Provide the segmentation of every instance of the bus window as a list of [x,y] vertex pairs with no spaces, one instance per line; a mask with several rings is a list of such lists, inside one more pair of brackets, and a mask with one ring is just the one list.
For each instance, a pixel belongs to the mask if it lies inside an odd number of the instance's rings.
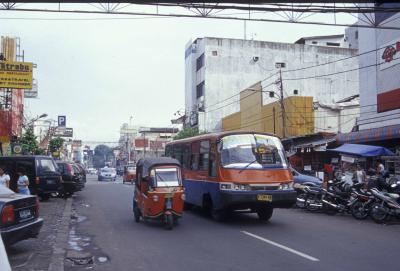
[[186,144],[182,146],[182,159],[183,161],[181,163],[184,169],[190,169],[190,145]]
[[165,151],[165,155],[168,157],[172,157],[172,151],[173,145],[167,145]]
[[191,144],[191,170],[198,170],[199,168],[199,142],[195,142]]
[[208,169],[209,159],[210,145],[209,141],[201,141],[200,143],[199,162],[199,170],[203,170],[207,171]]
[[174,145],[173,152],[173,158],[177,159],[182,165],[182,153],[183,155],[182,148],[183,146],[178,144],[176,145]]

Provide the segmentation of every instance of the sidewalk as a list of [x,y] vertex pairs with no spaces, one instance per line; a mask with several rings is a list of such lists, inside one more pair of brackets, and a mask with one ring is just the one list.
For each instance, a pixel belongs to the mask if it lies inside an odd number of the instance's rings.
[[62,247],[67,240],[69,221],[70,222],[72,198],[66,200],[58,198],[52,198],[46,202],[40,202],[40,216],[44,219],[44,223],[40,233],[37,239],[28,239],[15,244],[7,250],[11,266],[13,270],[24,270],[22,271],[40,270],[63,271],[63,261],[65,252]]

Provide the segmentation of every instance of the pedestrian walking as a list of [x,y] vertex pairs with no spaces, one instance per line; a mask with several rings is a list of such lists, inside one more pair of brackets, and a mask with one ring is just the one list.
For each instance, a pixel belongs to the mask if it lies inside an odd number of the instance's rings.
[[5,171],[4,167],[0,166],[0,187],[1,185],[6,187],[9,188],[10,182],[10,177],[9,175],[5,173]]
[[17,173],[19,176],[17,183],[18,185],[18,193],[28,195],[30,195],[29,187],[29,180],[25,173],[25,170],[21,168],[22,169],[19,169]]

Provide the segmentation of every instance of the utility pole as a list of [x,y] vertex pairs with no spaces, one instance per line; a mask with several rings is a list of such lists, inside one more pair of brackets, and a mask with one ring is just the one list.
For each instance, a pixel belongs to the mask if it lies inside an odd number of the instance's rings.
[[283,92],[283,84],[282,75],[282,71],[280,68],[279,72],[280,90],[280,103],[282,115],[282,137],[285,138],[286,136],[286,117],[284,103],[283,97],[284,99]]
[[143,141],[144,147],[143,154],[143,158],[145,158],[146,154],[146,142],[145,131],[143,131],[143,135],[144,139]]

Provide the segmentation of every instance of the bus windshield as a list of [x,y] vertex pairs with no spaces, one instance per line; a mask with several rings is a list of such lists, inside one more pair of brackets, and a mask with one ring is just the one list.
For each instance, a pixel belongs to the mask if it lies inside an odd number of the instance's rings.
[[[221,154],[221,163],[224,168],[250,169],[271,168],[287,168],[287,163],[284,154],[284,149],[279,139],[273,136],[258,134],[239,134],[237,135],[232,135],[223,137],[220,143],[219,149]],[[262,159],[258,158],[255,150],[262,145],[263,150]]]

